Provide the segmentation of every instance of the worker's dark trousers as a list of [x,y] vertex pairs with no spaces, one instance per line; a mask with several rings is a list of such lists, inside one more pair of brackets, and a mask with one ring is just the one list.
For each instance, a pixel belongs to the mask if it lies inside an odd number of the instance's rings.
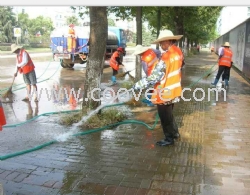
[[157,105],[158,113],[160,118],[161,124],[165,138],[169,138],[173,139],[175,134],[178,133],[178,127],[175,121],[173,114],[173,110],[174,104],[170,104],[168,105]]
[[225,80],[229,80],[230,68],[231,67],[220,65],[218,71],[218,72],[216,76],[216,80],[217,78],[219,80],[222,73],[224,74],[224,78]]
[[[222,75],[222,81],[226,80],[225,79],[225,70]],[[231,68],[230,66],[228,73],[228,79],[229,81]]]
[[113,72],[113,76],[117,75],[118,73],[118,71],[113,68],[112,67]]

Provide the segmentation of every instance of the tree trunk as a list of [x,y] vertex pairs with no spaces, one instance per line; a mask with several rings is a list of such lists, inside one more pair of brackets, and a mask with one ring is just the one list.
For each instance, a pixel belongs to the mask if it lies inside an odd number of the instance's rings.
[[106,47],[107,30],[108,26],[107,17],[107,7],[89,7],[90,23],[90,36],[89,43],[90,41],[89,50],[89,57],[86,68],[86,76],[84,86],[83,108],[83,112],[85,112],[97,108],[101,103],[100,96],[100,91],[95,89],[100,89],[101,77],[103,70],[104,58]]
[[[136,18],[137,35],[136,44],[138,44],[142,45],[142,7],[137,7]],[[142,71],[141,60],[139,55],[137,55],[136,58],[136,65],[135,76],[135,80],[136,82],[140,80],[142,77]]]
[[189,51],[190,42],[188,38],[187,39],[187,48]]
[[[158,38],[161,28],[161,9],[162,8],[158,7],[157,14],[157,38]],[[160,50],[159,49],[159,44],[156,44],[156,49]]]

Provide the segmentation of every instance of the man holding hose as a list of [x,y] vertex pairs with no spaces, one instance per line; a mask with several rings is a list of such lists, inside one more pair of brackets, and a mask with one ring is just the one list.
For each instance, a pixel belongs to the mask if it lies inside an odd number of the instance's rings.
[[176,123],[173,114],[173,109],[174,103],[179,102],[182,92],[181,81],[181,77],[182,57],[179,53],[179,48],[174,44],[175,40],[179,40],[183,35],[173,35],[172,31],[168,30],[161,31],[157,40],[153,42],[154,44],[159,43],[161,47],[164,52],[162,55],[161,60],[156,65],[151,75],[138,81],[133,87],[134,90],[139,90],[152,87],[153,91],[151,99],[151,102],[156,105],[160,119],[164,135],[164,139],[157,142],[156,141],[156,145],[163,146],[173,145],[176,138],[180,137]]
[[[135,55],[139,55],[141,58],[141,65],[143,69],[143,70],[147,77],[150,76],[156,65],[161,57],[161,51],[159,50],[154,49],[150,48],[144,47],[141,45],[137,45],[133,54]],[[151,99],[151,95],[148,95],[146,100],[142,101],[145,103],[149,106],[154,106],[154,104],[149,100]]]

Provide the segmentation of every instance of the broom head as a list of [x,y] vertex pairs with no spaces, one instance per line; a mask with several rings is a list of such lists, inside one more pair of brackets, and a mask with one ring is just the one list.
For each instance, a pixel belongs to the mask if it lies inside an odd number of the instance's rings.
[[127,72],[117,74],[116,77],[124,77],[132,71],[132,70],[128,71],[125,71]]
[[10,97],[13,93],[12,90],[12,86],[1,96],[4,98]]

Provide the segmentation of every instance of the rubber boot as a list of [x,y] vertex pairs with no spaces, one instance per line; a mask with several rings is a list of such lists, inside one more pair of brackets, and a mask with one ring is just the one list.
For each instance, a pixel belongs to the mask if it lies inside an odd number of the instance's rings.
[[225,86],[228,87],[228,79],[225,79]]
[[112,84],[116,84],[116,77],[114,76],[111,77]]
[[215,79],[213,83],[210,84],[216,86],[219,80],[217,79]]

